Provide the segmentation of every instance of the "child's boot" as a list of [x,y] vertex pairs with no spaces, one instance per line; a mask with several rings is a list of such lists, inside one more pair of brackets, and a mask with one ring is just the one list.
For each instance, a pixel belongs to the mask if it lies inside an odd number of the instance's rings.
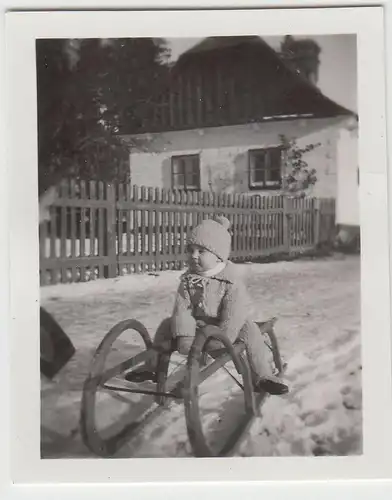
[[158,354],[154,351],[154,355],[142,365],[126,373],[124,377],[127,381],[135,383],[142,383],[148,381],[157,382],[157,372]]
[[125,374],[125,380],[130,381],[128,382],[138,383],[147,382],[145,381],[157,382],[157,375],[154,371],[150,371],[145,367],[141,367],[141,368],[131,371]]
[[289,387],[279,378],[273,375],[269,375],[261,378],[257,383],[255,388],[256,392],[264,391],[272,395],[281,395],[285,394],[289,392]]

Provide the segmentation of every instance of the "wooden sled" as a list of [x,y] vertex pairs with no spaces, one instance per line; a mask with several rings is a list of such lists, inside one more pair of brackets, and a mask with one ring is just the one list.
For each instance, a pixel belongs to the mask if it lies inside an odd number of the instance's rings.
[[[129,441],[140,439],[142,428],[168,410],[169,402],[184,403],[188,437],[195,457],[231,456],[235,453],[246,434],[255,417],[259,415],[260,408],[267,394],[254,392],[251,377],[251,373],[243,341],[232,344],[224,335],[196,336],[186,363],[168,375],[171,354],[160,354],[158,364],[158,380],[150,390],[125,381],[124,374],[149,359],[154,353],[150,336],[143,324],[133,318],[116,324],[104,338],[98,347],[93,358],[89,374],[84,384],[81,407],[81,431],[84,444],[95,454],[102,457],[112,457]],[[233,363],[236,374],[231,376],[243,392],[243,412],[240,420],[224,443],[220,443],[219,449],[212,447],[202,422],[199,393],[200,385],[220,369],[225,369],[229,362]],[[138,415],[129,416],[111,426],[111,432],[99,430],[96,422],[99,412],[97,401],[97,394],[99,390],[112,391],[118,394],[138,394],[142,397],[138,402]],[[126,330],[133,330],[141,337],[143,348],[135,355],[107,369],[106,361],[112,349],[113,344]],[[257,322],[261,332],[268,336],[277,375],[281,376],[284,370],[274,329],[276,317],[264,322]],[[210,340],[217,341],[222,344],[221,354],[213,358],[207,353],[206,346]]]

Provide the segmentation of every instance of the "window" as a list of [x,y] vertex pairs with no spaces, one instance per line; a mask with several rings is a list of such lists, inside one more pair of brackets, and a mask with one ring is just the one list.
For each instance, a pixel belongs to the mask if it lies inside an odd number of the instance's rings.
[[249,185],[250,189],[280,189],[282,178],[282,152],[280,148],[276,147],[275,148],[271,148],[249,151]]
[[190,191],[200,190],[200,164],[199,155],[186,155],[182,156],[178,156],[172,157],[172,187],[175,189],[180,189]]

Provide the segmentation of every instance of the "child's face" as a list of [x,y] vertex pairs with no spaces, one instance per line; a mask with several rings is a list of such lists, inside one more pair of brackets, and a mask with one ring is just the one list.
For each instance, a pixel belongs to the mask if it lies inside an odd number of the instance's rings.
[[189,266],[191,271],[196,273],[201,272],[205,272],[210,270],[217,266],[221,261],[217,256],[203,247],[196,245],[188,245],[187,249],[188,261]]

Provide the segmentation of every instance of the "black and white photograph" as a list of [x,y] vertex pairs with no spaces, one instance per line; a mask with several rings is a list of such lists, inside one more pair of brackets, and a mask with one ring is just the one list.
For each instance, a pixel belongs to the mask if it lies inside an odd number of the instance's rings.
[[41,320],[41,454],[42,458],[127,457],[353,455],[362,453],[361,351],[360,332],[360,248],[357,86],[355,35],[245,36],[163,39],[144,38],[98,39],[41,39],[36,42],[39,165]]
[[12,112],[11,268],[13,469],[20,481],[74,482],[243,481],[381,477],[389,467],[392,411],[390,356],[390,299],[382,35],[380,11],[370,9],[306,9],[299,11],[79,12],[15,15],[8,28],[12,94]]

